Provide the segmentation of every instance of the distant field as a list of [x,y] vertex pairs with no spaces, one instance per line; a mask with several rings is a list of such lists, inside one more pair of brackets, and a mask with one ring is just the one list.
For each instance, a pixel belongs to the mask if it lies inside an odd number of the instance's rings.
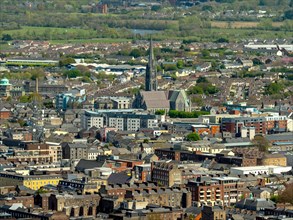
[[33,39],[37,40],[38,39],[45,40],[49,41],[54,44],[71,43],[91,43],[102,42],[109,43],[122,42],[129,41],[129,39],[121,38],[99,38],[97,35],[97,31],[93,30],[84,29],[78,28],[65,28],[43,27],[37,27],[25,26],[20,29],[12,30],[8,30],[2,31],[2,34],[7,34],[11,35],[13,39],[17,39],[28,40]]
[[[254,28],[258,26],[259,22],[241,22],[237,21],[233,22],[219,21],[212,21],[211,24],[212,27],[221,28]],[[272,23],[273,27],[279,27],[283,25],[283,22],[274,22]]]
[[70,43],[74,44],[83,43],[113,43],[126,42],[131,41],[130,39],[118,38],[95,38],[93,39],[81,39],[63,40],[51,40],[50,43],[55,44],[63,44]]
[[87,34],[91,34],[95,32],[96,31],[83,29],[77,28],[65,28],[45,27],[36,27],[28,26],[24,26],[20,29],[10,30],[4,30],[3,29],[2,34],[9,34],[13,36],[14,35],[18,36],[19,35],[33,35],[37,36],[41,35],[45,35],[49,37],[52,35],[61,35],[68,34],[66,35]]

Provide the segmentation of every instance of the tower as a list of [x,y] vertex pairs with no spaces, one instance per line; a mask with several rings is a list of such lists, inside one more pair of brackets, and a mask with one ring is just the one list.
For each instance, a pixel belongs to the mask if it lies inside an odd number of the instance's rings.
[[157,73],[154,56],[153,48],[153,44],[152,39],[150,39],[149,54],[149,58],[148,63],[146,67],[145,84],[145,90],[148,91],[157,91]]

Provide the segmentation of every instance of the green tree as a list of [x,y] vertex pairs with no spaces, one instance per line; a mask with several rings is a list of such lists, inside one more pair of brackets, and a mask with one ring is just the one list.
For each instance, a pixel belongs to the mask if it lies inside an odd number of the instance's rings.
[[27,126],[27,123],[22,119],[18,119],[18,122],[21,127]]
[[204,51],[203,49],[201,53],[204,58],[209,58],[210,56],[210,52],[208,50],[204,49]]
[[81,73],[79,70],[75,69],[73,70],[65,71],[63,75],[65,76],[63,77],[74,78],[75,78],[83,75]]
[[177,70],[177,65],[175,64],[164,64],[163,67],[164,70],[167,71],[172,71]]
[[48,99],[44,100],[43,104],[46,108],[50,109],[54,107],[53,102],[51,99]]
[[[284,17],[285,19],[289,19],[292,20],[293,18],[293,9],[290,9],[284,12]],[[291,4],[293,4],[292,2],[291,0]]]
[[188,91],[188,94],[203,94],[204,92],[203,88],[199,86],[195,86],[191,87]]
[[254,137],[253,143],[260,151],[264,152],[268,152],[268,150],[271,145],[269,141],[263,136],[259,135],[258,135]]
[[183,69],[184,67],[184,61],[182,60],[178,60],[177,63],[177,68],[179,69]]
[[276,203],[280,202],[279,201],[279,196],[277,195],[272,195],[270,198],[270,200]]
[[208,11],[213,12],[213,7],[210,5],[205,5],[202,7],[202,11]]
[[44,69],[40,68],[38,68],[30,70],[31,76],[31,80],[36,80],[38,78],[40,80],[44,79],[45,75]]
[[67,66],[67,65],[75,63],[75,62],[74,58],[68,57],[61,57],[60,61],[59,62],[59,66],[64,67],[62,66]]
[[24,95],[19,98],[19,102],[24,103],[28,103],[29,101],[29,97],[30,96]]
[[196,82],[199,84],[200,83],[208,83],[208,79],[207,81],[206,77],[200,76],[197,80]]
[[191,133],[187,135],[186,138],[187,141],[196,141],[200,140],[200,136],[196,133]]
[[219,43],[229,43],[229,40],[226,38],[222,37],[218,39],[214,42]]
[[284,89],[284,85],[280,83],[276,82],[274,82],[270,84],[265,88],[265,94],[272,95],[281,93]]
[[156,110],[155,113],[157,115],[164,115],[165,114],[165,110],[161,109],[162,110]]
[[9,41],[13,40],[12,36],[8,34],[3,34],[1,39],[4,41]]
[[135,58],[139,57],[144,56],[146,55],[146,51],[142,49],[138,49],[136,48],[132,50],[129,55],[135,57]]
[[149,143],[149,139],[145,139],[144,138],[143,143]]

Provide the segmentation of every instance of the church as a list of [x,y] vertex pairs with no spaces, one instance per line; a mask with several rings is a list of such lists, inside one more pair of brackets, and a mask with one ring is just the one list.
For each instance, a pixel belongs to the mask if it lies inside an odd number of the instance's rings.
[[183,90],[178,90],[160,91],[158,90],[157,71],[156,64],[154,56],[152,39],[151,38],[149,48],[149,56],[148,63],[146,67],[145,82],[145,91],[141,91],[137,94],[133,103],[133,108],[140,108],[148,111],[153,113],[159,110],[165,110],[166,113],[170,110],[186,111],[190,111],[190,102],[185,91]]

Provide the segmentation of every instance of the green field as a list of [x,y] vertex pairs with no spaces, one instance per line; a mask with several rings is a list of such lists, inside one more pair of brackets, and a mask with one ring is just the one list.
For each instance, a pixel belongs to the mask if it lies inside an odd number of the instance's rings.
[[45,27],[38,27],[24,26],[20,29],[12,30],[5,30],[0,32],[3,34],[7,34],[11,35],[14,39],[25,39],[30,37],[33,38],[43,38],[47,39],[64,38],[68,37],[68,39],[81,37],[83,36],[87,36],[89,37],[93,35],[96,35],[96,31],[92,30],[81,29],[75,28],[65,28]]
[[53,44],[64,44],[68,43],[72,44],[89,43],[114,43],[127,42],[131,41],[130,39],[118,38],[94,38],[92,39],[81,39],[63,40],[50,40],[50,43]]
[[[4,30],[0,32],[0,35],[7,34],[11,35],[14,40],[18,39],[21,40],[47,40],[54,44],[75,43],[75,44],[82,43],[99,43],[97,42],[111,43],[126,42],[131,40],[134,35],[129,35],[126,37],[122,37],[124,36],[119,34],[124,31],[120,29],[107,29],[108,32],[103,34],[99,31],[89,29],[73,28],[36,27],[25,26],[20,29],[14,30]],[[176,31],[165,30],[158,33],[153,34],[153,38],[156,40],[172,39],[201,41],[205,42],[214,41],[220,38],[225,38],[232,42],[238,42],[244,39],[260,38],[262,39],[286,38],[289,36],[293,36],[293,31],[260,30],[255,28],[246,28],[242,29],[238,28],[222,28],[212,27],[210,28],[200,28],[197,30],[192,30],[190,34],[183,35]],[[148,39],[147,35],[141,37],[141,39]],[[125,29],[124,32],[130,32],[130,30]]]

